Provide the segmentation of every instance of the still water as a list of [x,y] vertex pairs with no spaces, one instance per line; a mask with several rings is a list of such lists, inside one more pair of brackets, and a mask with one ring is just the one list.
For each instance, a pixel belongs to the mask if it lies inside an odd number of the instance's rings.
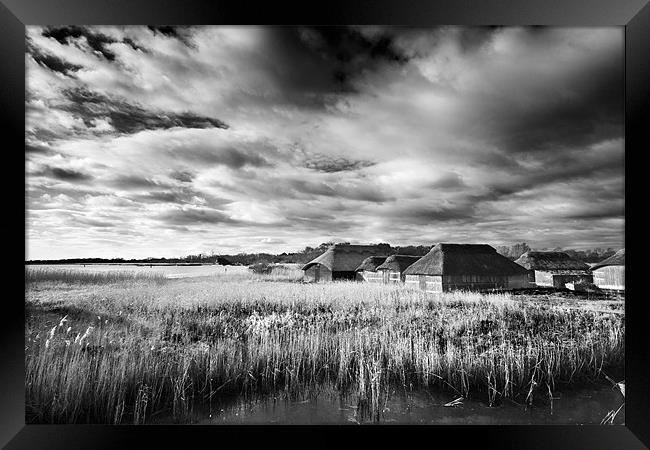
[[[600,385],[596,387],[554,393],[552,409],[547,395],[534,401],[537,406],[527,407],[505,399],[499,406],[489,407],[487,403],[477,400],[464,400],[456,406],[448,407],[443,406],[458,397],[450,393],[410,392],[392,392],[387,400],[382,401],[382,411],[377,421],[359,409],[354,396],[341,396],[333,390],[323,392],[311,398],[292,402],[281,396],[271,396],[253,401],[238,401],[228,406],[215,407],[199,424],[349,424],[366,423],[399,424],[484,425],[519,424],[600,424],[602,419],[612,410],[616,410],[624,403],[624,397],[609,385]],[[615,417],[614,424],[624,424],[624,406]]]

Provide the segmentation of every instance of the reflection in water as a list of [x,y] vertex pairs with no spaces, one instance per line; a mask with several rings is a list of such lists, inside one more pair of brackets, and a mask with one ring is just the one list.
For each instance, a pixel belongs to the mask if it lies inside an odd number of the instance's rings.
[[[619,392],[606,385],[600,385],[593,388],[554,393],[552,410],[548,399],[536,401],[539,405],[528,408],[505,399],[499,406],[490,407],[484,402],[464,399],[460,405],[453,407],[442,406],[457,398],[452,393],[433,393],[426,391],[403,392],[394,391],[383,401],[378,423],[415,424],[483,424],[487,425],[506,424],[599,424],[609,411],[618,409],[625,400]],[[290,400],[281,394],[260,399],[244,401],[240,400],[233,404],[215,407],[200,424],[322,424],[373,423],[371,415],[358,401],[355,395],[340,395],[335,389],[323,389],[318,395],[300,400]],[[624,407],[614,419],[614,424],[624,424]]]

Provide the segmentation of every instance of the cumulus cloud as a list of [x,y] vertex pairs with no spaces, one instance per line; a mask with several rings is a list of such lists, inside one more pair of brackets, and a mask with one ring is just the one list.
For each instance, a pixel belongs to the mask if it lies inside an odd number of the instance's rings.
[[198,251],[286,251],[330,240],[424,244],[443,241],[482,242],[498,245],[524,240],[537,247],[623,246],[624,213],[623,40],[622,28],[478,27],[321,27],[27,26],[26,132],[28,257],[109,256],[177,256]]

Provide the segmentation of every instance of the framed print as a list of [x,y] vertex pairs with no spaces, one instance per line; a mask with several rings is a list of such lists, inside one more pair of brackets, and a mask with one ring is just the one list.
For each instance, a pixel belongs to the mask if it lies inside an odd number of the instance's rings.
[[[5,318],[2,398],[6,399],[1,442],[9,448],[126,447],[144,444],[185,445],[198,439],[213,443],[226,439],[335,436],[448,439],[500,448],[645,448],[648,444],[648,353],[643,332],[648,309],[638,297],[638,254],[631,235],[638,182],[639,156],[647,146],[649,8],[643,1],[546,4],[539,2],[338,2],[305,7],[227,2],[5,2],[2,11],[3,56],[2,109],[7,136],[24,143],[24,160],[12,145],[5,182],[8,202],[4,233],[26,237],[20,254],[24,259],[24,290],[6,301],[16,310]],[[9,264],[6,278],[17,287],[21,269]]]

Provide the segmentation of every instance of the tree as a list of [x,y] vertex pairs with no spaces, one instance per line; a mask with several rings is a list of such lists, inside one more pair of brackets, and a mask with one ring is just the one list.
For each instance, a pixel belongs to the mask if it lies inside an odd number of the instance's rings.
[[530,247],[527,243],[523,242],[519,243],[509,246],[497,246],[496,249],[498,253],[512,260],[516,260],[523,254],[532,249]]

